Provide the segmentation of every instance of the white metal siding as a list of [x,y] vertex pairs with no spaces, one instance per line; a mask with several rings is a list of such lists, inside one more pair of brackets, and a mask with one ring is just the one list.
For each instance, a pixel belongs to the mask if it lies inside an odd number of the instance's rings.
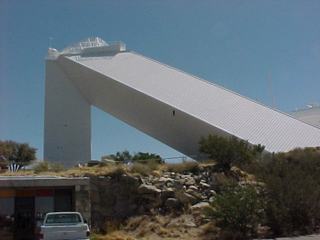
[[82,58],[77,56],[67,58],[71,60],[126,86],[151,97],[193,117],[199,120],[199,124],[206,123],[225,132],[255,144],[261,144],[266,146],[266,150],[271,152],[288,151],[297,147],[303,147],[320,146],[320,129],[314,127],[285,114],[262,105],[249,99],[221,87],[205,81],[176,69],[142,56],[133,52],[123,52],[113,56],[87,57]]

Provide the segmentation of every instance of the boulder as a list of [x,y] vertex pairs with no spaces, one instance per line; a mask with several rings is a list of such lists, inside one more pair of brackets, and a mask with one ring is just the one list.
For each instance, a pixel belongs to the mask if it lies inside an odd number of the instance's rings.
[[184,225],[183,223],[184,227],[189,228],[193,228],[198,226],[192,221],[190,220],[185,220]]
[[168,198],[165,202],[165,207],[168,209],[172,210],[176,210],[180,208],[181,208],[181,204],[178,199],[174,198]]
[[161,177],[156,181],[160,183],[174,182],[174,179],[167,177]]
[[195,184],[195,180],[192,178],[188,178],[185,182],[186,185],[190,186]]
[[187,193],[198,199],[201,199],[201,194],[189,188],[190,189],[186,190],[186,194]]
[[209,203],[213,203],[215,199],[215,196],[213,196],[209,198]]
[[211,207],[209,203],[207,202],[202,202],[198,203],[190,207],[190,209],[192,213],[197,212],[203,212],[203,211],[211,209]]
[[210,190],[210,194],[213,196],[214,195],[216,195],[216,191],[212,190]]
[[198,202],[198,199],[190,194],[189,194],[185,192],[178,192],[180,193],[176,193],[176,197],[179,201],[185,205],[190,204],[194,204]]
[[210,188],[210,185],[202,181],[201,180],[200,185],[202,188]]
[[139,178],[129,175],[123,174],[120,178],[121,183],[125,184],[130,185],[133,187],[135,187],[140,186],[138,185],[142,183],[142,180]]
[[185,179],[180,179],[175,182],[181,184],[179,185],[184,185],[186,181]]
[[161,191],[163,192],[161,194],[163,199],[171,198],[174,197],[175,193],[173,188],[168,188]]
[[150,194],[159,195],[161,192],[161,190],[152,185],[141,184],[138,188],[138,193],[141,194]]
[[189,186],[189,190],[190,189],[194,191],[198,191],[198,188],[196,186],[192,185],[193,186]]

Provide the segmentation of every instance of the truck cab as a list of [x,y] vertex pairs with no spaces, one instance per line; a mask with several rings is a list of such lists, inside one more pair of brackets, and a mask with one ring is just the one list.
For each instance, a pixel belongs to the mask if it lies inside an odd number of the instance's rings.
[[89,240],[90,232],[88,224],[84,220],[82,216],[79,212],[53,212],[51,213],[47,213],[45,217],[44,221],[41,227],[38,239],[41,240]]

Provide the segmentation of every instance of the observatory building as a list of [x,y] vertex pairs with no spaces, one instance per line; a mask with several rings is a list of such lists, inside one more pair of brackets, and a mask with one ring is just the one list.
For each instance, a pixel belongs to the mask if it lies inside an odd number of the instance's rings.
[[309,124],[319,128],[320,130],[320,105],[316,104],[309,104],[303,109],[299,109],[291,113],[292,116],[296,118]]
[[195,159],[200,158],[198,142],[201,137],[210,134],[228,137],[233,136],[247,141],[252,144],[261,144],[265,146],[266,151],[272,152],[287,151],[297,147],[311,147],[320,146],[320,129],[256,102],[222,87],[141,55],[132,51],[128,51],[123,43],[109,44],[99,38],[91,38],[60,51],[50,48],[46,61],[45,118],[44,145],[44,159],[60,163],[69,166],[89,161],[91,157],[91,128],[90,107],[93,105],[188,156]]

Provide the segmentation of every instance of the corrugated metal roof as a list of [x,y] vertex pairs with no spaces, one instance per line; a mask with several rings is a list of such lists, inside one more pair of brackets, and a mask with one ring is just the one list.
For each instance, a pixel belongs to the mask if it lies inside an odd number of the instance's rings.
[[314,127],[298,120],[286,114],[263,105],[222,87],[203,80],[179,70],[140,55],[134,52],[124,52],[111,56],[104,56],[88,57],[72,56],[68,58],[111,78],[169,105],[239,138],[246,140],[254,144],[261,144],[265,146],[267,151],[273,152],[288,151],[297,147],[305,147],[320,146],[320,129]]

